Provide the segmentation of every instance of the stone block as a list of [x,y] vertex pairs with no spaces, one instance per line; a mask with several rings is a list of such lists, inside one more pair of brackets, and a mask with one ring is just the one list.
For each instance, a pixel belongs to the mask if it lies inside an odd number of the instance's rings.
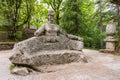
[[54,51],[41,51],[34,53],[34,56],[33,54],[29,55],[24,55],[24,56],[20,54],[14,54],[11,58],[10,56],[10,61],[14,64],[22,65],[26,65],[31,67],[35,66],[50,65],[67,64],[66,63],[76,62],[84,59],[85,57],[81,51],[67,50],[58,50]]
[[106,49],[109,49],[114,51],[115,49],[115,42],[106,42]]

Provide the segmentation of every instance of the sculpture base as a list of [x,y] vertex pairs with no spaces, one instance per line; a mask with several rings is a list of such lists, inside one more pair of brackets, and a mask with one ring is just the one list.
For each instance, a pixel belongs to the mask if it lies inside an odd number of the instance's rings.
[[28,66],[28,67],[32,67],[36,68],[40,66],[49,65],[53,65],[64,64],[73,62],[77,62],[82,60],[87,62],[86,58],[85,57],[81,51],[69,50],[58,50],[54,51],[39,51],[35,53],[33,54],[35,55],[30,55],[18,54],[14,54],[14,55],[10,57],[10,61],[14,64]]

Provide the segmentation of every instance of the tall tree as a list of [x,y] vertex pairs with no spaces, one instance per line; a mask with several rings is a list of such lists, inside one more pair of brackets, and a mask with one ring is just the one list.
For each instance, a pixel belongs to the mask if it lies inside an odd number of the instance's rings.
[[81,17],[79,16],[81,16],[81,12],[80,7],[81,1],[79,0],[66,0],[64,7],[64,11],[63,14],[61,21],[61,26],[69,33],[77,34],[78,33],[81,21]]
[[117,18],[118,26],[120,26],[120,5],[116,5],[117,11]]
[[[103,26],[102,19],[102,0],[99,0],[99,7],[100,19],[99,23],[100,27],[100,32],[102,35],[103,30]],[[101,48],[103,48],[103,39],[101,37],[100,42]]]
[[42,3],[35,3],[34,8],[34,9],[31,21],[30,22],[31,24],[36,26],[37,28],[41,26],[43,23],[47,22],[47,18],[46,20],[47,16],[48,9],[45,7],[44,6]]
[[[33,9],[33,5],[35,2],[34,1],[36,0],[18,0],[20,1],[16,0],[4,0],[0,2],[2,3],[0,5],[2,6],[0,6],[3,12],[2,14],[4,15],[4,20],[7,20],[5,21],[9,23],[7,24],[2,25],[5,26],[7,29],[9,33],[9,37],[15,39],[16,37],[15,32],[16,34],[16,31],[20,29],[20,27],[21,29],[23,25],[28,23],[28,26],[31,18],[31,16]],[[3,6],[5,7],[2,7]]]

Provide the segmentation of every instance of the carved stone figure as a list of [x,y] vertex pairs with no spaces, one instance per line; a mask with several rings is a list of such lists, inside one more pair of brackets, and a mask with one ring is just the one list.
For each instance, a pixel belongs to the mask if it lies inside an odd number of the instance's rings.
[[113,53],[115,50],[115,44],[117,40],[114,38],[114,36],[116,33],[116,26],[114,22],[112,21],[111,21],[107,24],[106,28],[106,32],[107,36],[105,40],[106,42],[106,49],[102,49],[99,51],[104,52],[108,52]]
[[66,35],[66,37],[67,37],[74,40],[80,40],[81,42],[82,38],[72,35],[66,33],[57,25],[53,23],[54,17],[54,12],[50,10],[48,14],[48,23],[47,23],[43,25],[35,32],[35,36],[38,36],[36,37],[43,35],[49,36],[53,36]]
[[43,65],[50,65],[63,64],[77,61],[85,59],[84,55],[81,51],[83,48],[83,42],[82,38],[72,35],[68,34],[61,29],[58,25],[54,24],[53,25],[54,13],[53,11],[49,11],[48,16],[48,22],[40,27],[34,34],[35,36],[26,40],[20,42],[15,44],[13,50],[14,54],[10,57],[10,61],[14,64],[25,65],[36,68],[37,67]]

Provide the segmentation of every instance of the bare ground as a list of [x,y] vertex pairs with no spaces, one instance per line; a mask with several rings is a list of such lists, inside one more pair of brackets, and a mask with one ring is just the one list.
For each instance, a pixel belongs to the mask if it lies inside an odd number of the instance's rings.
[[48,72],[41,73],[36,72],[29,74],[31,75],[24,76],[20,76],[11,74],[9,70],[9,65],[11,64],[8,58],[12,55],[12,51],[10,50],[4,51],[0,51],[0,80],[120,80],[120,56],[116,56],[109,54],[101,53],[97,51],[93,50],[84,49],[83,51],[85,55],[86,55],[89,60],[89,62],[87,63],[80,62],[76,63],[67,64],[63,65],[55,66],[51,68],[51,66],[45,68],[48,69],[54,69],[57,71],[46,73]]

